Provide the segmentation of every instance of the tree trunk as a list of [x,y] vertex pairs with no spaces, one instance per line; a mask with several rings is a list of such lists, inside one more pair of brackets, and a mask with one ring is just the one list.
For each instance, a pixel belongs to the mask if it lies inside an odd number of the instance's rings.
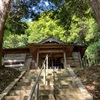
[[0,0],[0,68],[2,65],[2,60],[3,50],[2,46],[3,48],[3,40],[4,32],[4,28],[7,16],[9,7],[10,7],[10,1],[12,0]]
[[89,0],[90,6],[91,6],[94,13],[94,15],[99,25],[100,25],[100,1],[98,0]]
[[2,47],[3,43],[3,38],[4,30],[2,29],[0,29],[0,68],[2,65],[2,59],[3,51]]

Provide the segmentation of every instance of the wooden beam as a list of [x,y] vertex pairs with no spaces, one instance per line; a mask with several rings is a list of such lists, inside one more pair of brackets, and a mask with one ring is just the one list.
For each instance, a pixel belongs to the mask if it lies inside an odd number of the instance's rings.
[[65,47],[69,48],[73,46],[72,44],[40,44],[42,45],[38,44],[31,44],[30,43],[29,48],[67,48]]
[[46,54],[51,53],[63,53],[63,50],[39,50],[39,53],[48,53]]
[[[63,57],[63,53],[53,53],[53,56],[56,57]],[[46,54],[47,53],[40,53],[39,55],[43,58],[45,58]],[[51,57],[52,57],[51,53],[48,53],[48,56]]]

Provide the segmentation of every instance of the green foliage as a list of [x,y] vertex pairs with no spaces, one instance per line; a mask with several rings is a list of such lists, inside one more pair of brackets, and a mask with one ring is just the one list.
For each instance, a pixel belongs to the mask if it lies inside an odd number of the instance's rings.
[[19,33],[24,34],[25,31],[24,31],[27,27],[26,23],[20,21],[20,18],[17,18],[17,16],[9,15],[6,21],[5,26],[5,32],[6,30],[5,35],[6,33],[6,32],[10,33],[21,34]]
[[98,63],[100,63],[100,38],[98,41],[90,44],[86,51],[86,53],[87,57],[91,59],[91,64]]
[[71,22],[70,29],[68,31],[70,34],[69,38],[68,36],[68,40],[69,42],[80,43],[89,44],[94,41],[93,39],[95,38],[96,41],[97,34],[95,34],[99,31],[98,30],[97,26],[98,28],[97,24],[93,18],[91,16],[89,19],[85,18],[86,17],[79,19],[81,18],[77,18],[74,14],[72,18],[72,24]]
[[25,34],[25,30],[27,27],[26,23],[20,21],[20,17],[19,19],[18,16],[13,15],[9,14],[5,24],[5,30],[4,34],[5,32],[3,39],[4,39],[3,43],[3,47],[6,48],[10,48],[21,47],[25,47],[27,44],[27,37],[28,36],[24,35],[21,34]]
[[52,19],[48,16],[43,13],[40,18],[36,21],[31,22],[27,23],[29,27],[26,31],[26,32],[28,35],[28,42],[30,43],[34,43],[32,42],[37,43],[39,42],[45,38],[50,37],[48,36],[53,36],[63,41],[66,41],[66,34],[65,36],[66,30],[64,30],[64,28],[58,24],[58,20],[54,20]]
[[89,45],[86,51],[85,55],[88,55],[86,56],[90,59],[91,63],[91,66],[93,64],[100,63],[100,28],[99,28],[97,23],[94,21],[92,20],[94,19],[91,19],[91,23],[89,23],[90,25],[90,27],[88,27],[89,33],[88,33],[86,38],[89,43],[87,44]]
[[28,43],[27,42],[27,36],[25,35],[20,34],[22,35],[20,35],[14,34],[10,34],[6,36],[5,34],[4,39],[3,47],[6,48],[15,48],[22,47],[26,47]]
[[[91,15],[91,10],[88,4],[86,3],[88,2],[84,2],[81,0],[65,0],[65,3],[61,6],[60,6],[58,10],[54,12],[54,15],[53,15],[55,19],[59,19],[60,24],[62,24],[67,31],[68,29],[69,31],[72,20],[73,14],[74,16],[75,14],[76,18],[81,18],[85,17],[89,18]],[[55,1],[59,1],[57,0],[52,0]]]

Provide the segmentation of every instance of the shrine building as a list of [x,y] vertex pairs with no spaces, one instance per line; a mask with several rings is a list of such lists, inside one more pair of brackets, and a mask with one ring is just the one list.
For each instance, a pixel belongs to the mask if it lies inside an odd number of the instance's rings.
[[43,62],[46,55],[48,55],[48,69],[55,68],[62,68],[66,67],[67,63],[68,64],[73,67],[82,67],[82,58],[86,49],[86,46],[82,45],[77,45],[70,43],[65,43],[60,40],[57,39],[53,37],[50,37],[46,39],[37,44],[31,43],[33,44],[29,44],[30,53],[32,54],[33,60],[33,64],[32,68],[36,68],[41,67],[42,63]]
[[[46,55],[48,55],[48,69],[56,68],[57,69],[66,68],[68,64],[69,65],[72,67],[78,67],[82,68],[83,66],[82,62],[82,58],[84,54],[87,47],[86,45],[82,45],[69,43],[65,43],[60,40],[57,39],[53,37],[48,37],[50,38],[45,39],[39,43],[33,43],[29,44],[27,48],[20,48],[4,49],[3,52],[4,56],[3,63],[6,67],[22,67],[29,66],[30,68],[31,69],[36,69],[41,67]],[[31,65],[30,67],[29,65],[25,63],[28,62],[29,56],[31,57],[31,62],[30,60]]]

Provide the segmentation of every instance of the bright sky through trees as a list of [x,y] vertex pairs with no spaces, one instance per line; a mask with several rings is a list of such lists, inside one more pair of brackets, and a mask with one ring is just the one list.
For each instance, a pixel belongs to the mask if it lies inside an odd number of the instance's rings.
[[[33,4],[29,6],[28,10],[29,14],[28,18],[22,18],[22,21],[32,21],[34,19],[34,15],[33,17],[32,13],[36,14],[40,14],[42,11],[47,10],[57,10],[58,8],[55,4],[47,0],[40,0],[40,2],[35,5]],[[30,0],[25,0],[26,5],[29,5]],[[62,5],[65,1],[66,0],[62,0],[62,3],[59,5]]]
[[2,8],[3,6],[2,5],[2,1],[0,0],[0,9],[4,9]]

